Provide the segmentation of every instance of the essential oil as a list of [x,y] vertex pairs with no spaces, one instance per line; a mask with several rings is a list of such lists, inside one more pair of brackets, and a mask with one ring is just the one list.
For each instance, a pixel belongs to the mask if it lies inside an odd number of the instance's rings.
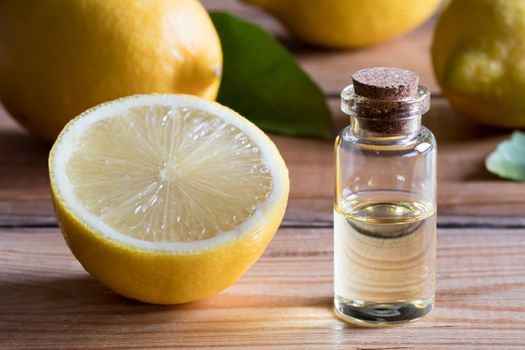
[[353,84],[342,91],[342,110],[350,116],[350,125],[341,131],[336,140],[335,150],[336,172],[336,196],[334,206],[334,268],[335,312],[342,320],[366,326],[379,326],[407,322],[421,317],[430,312],[434,304],[435,282],[436,227],[436,182],[435,178],[436,146],[435,139],[431,132],[421,125],[421,117],[429,108],[429,91],[418,84],[419,78],[412,72],[395,68],[368,68],[353,74]]

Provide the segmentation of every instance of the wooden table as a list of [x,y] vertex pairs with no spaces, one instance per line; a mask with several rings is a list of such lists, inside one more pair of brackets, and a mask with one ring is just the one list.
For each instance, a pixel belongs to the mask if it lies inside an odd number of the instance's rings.
[[291,178],[291,191],[289,205],[283,224],[264,256],[235,284],[218,295],[199,302],[172,307],[148,305],[120,297],[100,284],[84,271],[69,251],[56,225],[49,193],[47,169],[48,146],[36,141],[13,122],[4,112],[0,112],[0,348],[43,349],[205,348],[274,349],[420,349],[525,349],[525,185],[501,180],[485,171],[483,160],[509,132],[475,124],[457,115],[442,96],[433,77],[428,53],[432,34],[432,22],[400,39],[378,46],[356,51],[334,51],[314,49],[291,41],[277,23],[260,12],[230,1],[206,1],[210,7],[226,8],[265,26],[284,39],[302,65],[322,87],[333,110],[339,129],[348,121],[338,109],[338,92],[349,83],[351,73],[364,66],[383,65],[406,67],[420,73],[422,82],[433,91],[432,111],[424,118],[424,124],[435,132],[439,145],[438,171],[439,189],[437,304],[430,316],[414,324],[386,329],[365,329],[353,328],[336,319],[332,312],[332,201],[333,183],[332,144],[326,141],[273,136],[289,167]]

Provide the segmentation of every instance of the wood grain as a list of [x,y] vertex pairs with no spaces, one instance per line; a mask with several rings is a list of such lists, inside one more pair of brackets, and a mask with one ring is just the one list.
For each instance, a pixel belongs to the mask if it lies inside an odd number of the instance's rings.
[[438,236],[438,288],[436,309],[425,320],[405,326],[378,330],[353,328],[336,319],[331,310],[332,286],[332,235],[330,229],[281,229],[262,258],[235,284],[218,295],[199,302],[173,307],[148,305],[118,296],[90,277],[71,255],[57,229],[16,229],[0,229],[0,349],[89,349],[160,348],[317,349],[322,348],[339,349],[489,349],[522,349],[525,342],[525,275],[522,270],[525,265],[525,230],[457,229],[441,229]]

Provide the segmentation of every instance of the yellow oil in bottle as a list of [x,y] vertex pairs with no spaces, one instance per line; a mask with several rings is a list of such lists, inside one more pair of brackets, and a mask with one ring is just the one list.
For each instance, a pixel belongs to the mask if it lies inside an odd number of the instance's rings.
[[361,323],[375,324],[398,323],[416,319],[426,314],[432,309],[434,298],[436,228],[435,208],[432,204],[401,191],[368,191],[343,199],[334,206],[334,259],[335,301],[336,313],[347,321]]
[[430,94],[427,88],[419,84],[419,77],[413,72],[399,68],[385,67],[373,67],[360,70],[352,74],[352,83],[341,91],[341,110],[350,117],[350,124],[339,132],[334,148],[335,166],[334,249],[334,303],[336,315],[343,320],[365,326],[383,326],[413,321],[429,313],[433,308],[435,288],[436,212],[436,166],[437,144],[432,132],[421,124],[422,115],[430,109]]

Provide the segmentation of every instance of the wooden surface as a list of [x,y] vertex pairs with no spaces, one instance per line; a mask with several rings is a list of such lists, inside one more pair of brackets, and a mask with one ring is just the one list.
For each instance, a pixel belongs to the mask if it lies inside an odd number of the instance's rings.
[[418,348],[479,349],[483,347],[498,349],[522,349],[525,342],[525,277],[522,270],[525,265],[525,229],[440,229],[438,243],[438,287],[436,308],[426,319],[411,325],[386,329],[364,329],[352,328],[334,318],[331,307],[332,285],[332,229],[281,229],[265,254],[241,280],[220,294],[202,301],[185,305],[168,307],[143,304],[116,295],[91,278],[71,256],[57,228],[11,228],[0,230],[1,283],[0,288],[0,339],[4,347],[44,349],[51,348],[95,349],[105,347],[113,349],[134,348],[208,348],[335,349],[411,349]]
[[402,38],[385,44],[357,51],[335,51],[310,48],[291,39],[277,22],[257,10],[227,1],[205,1],[210,8],[225,8],[269,28],[288,46],[303,66],[322,87],[333,110],[337,127],[341,128],[348,120],[339,110],[338,92],[349,82],[352,71],[371,65],[401,66],[416,71],[433,93],[432,109],[423,121],[437,136],[439,147],[438,167],[439,209],[437,306],[429,317],[408,326],[385,329],[357,329],[336,320],[331,310],[332,284],[332,207],[333,183],[332,143],[327,141],[273,136],[289,167],[291,179],[291,194],[285,221],[264,256],[234,285],[218,295],[196,303],[171,307],[146,305],[120,297],[91,278],[70,254],[57,228],[50,199],[47,174],[47,155],[49,146],[36,141],[13,122],[4,111],[0,111],[0,349],[194,348],[395,349],[481,349],[525,349],[525,185],[501,180],[486,171],[483,164],[485,158],[509,132],[475,124],[456,114],[441,95],[433,77],[428,53],[431,39],[432,22]]

